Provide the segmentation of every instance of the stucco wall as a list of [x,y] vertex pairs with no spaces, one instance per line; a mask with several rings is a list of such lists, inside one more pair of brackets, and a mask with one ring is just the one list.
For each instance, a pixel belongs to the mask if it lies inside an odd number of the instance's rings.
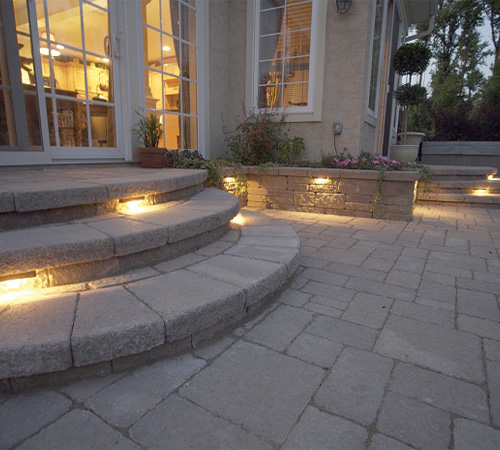
[[[322,120],[318,122],[289,123],[290,134],[304,137],[306,145],[305,157],[311,160],[320,160],[322,154],[334,153],[332,127],[333,121],[342,121],[343,127],[342,134],[336,137],[337,151],[345,149],[355,154],[359,152],[360,147],[364,149],[373,148],[375,144],[370,142],[375,130],[366,130],[364,119],[366,87],[366,70],[371,21],[371,1],[354,1],[348,13],[344,15],[337,14],[333,2],[328,1],[326,32],[324,78],[322,105]],[[209,3],[210,66],[209,73],[210,150],[212,156],[223,154],[225,150],[222,129],[224,124],[231,129],[235,127],[242,115],[242,106],[245,96],[246,48],[246,14],[247,2],[243,0],[217,0]]]
[[240,0],[219,0],[209,2],[208,6],[209,22],[209,38],[208,95],[210,156],[223,156],[225,151],[223,129],[224,125],[231,129],[235,128],[242,111],[245,95],[246,33],[246,1]]

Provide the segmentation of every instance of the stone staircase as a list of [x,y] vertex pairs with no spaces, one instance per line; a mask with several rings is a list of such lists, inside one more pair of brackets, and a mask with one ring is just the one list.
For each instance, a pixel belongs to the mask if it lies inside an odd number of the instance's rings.
[[418,203],[423,204],[431,204],[491,208],[500,208],[500,178],[495,178],[498,169],[487,167],[440,166],[439,166],[430,166],[432,173],[432,179],[428,186],[429,192],[425,192],[425,188],[424,184],[421,180],[418,185],[417,198]]
[[0,390],[17,390],[29,386],[122,370],[128,366],[192,348],[200,341],[246,319],[271,301],[287,283],[296,268],[300,242],[294,230],[258,213],[247,212],[232,221],[239,211],[238,199],[227,192],[203,188],[206,171],[173,169],[149,170],[128,167],[112,169],[82,169],[0,173],[0,375]]

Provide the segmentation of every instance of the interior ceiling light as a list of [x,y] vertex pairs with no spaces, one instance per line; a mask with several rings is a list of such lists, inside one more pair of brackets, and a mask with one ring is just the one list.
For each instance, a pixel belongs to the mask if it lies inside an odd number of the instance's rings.
[[167,46],[163,46],[163,51],[170,51],[171,49],[171,47]]
[[110,62],[110,59],[108,58],[102,58],[103,62],[108,63]]
[[352,2],[352,0],[336,0],[336,10],[338,14],[343,14],[347,13],[351,6]]

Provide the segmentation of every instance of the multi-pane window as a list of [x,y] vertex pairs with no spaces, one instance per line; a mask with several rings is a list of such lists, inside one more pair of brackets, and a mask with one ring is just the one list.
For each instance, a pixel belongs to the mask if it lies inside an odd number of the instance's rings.
[[312,0],[261,0],[257,11],[258,35],[258,43],[255,50],[257,69],[255,76],[256,104],[257,108],[285,108],[289,111],[304,109],[311,106],[310,83],[313,77],[310,63],[311,57],[311,40],[313,7],[316,2]]
[[145,99],[146,114],[152,113],[158,116],[164,128],[163,142],[159,145],[172,149],[198,149],[197,71],[197,47],[196,0],[142,0],[143,20],[144,66]]
[[374,113],[376,113],[377,98],[379,83],[379,72],[381,55],[382,37],[384,21],[384,4],[383,0],[376,0],[375,5],[375,12],[373,32],[372,43],[370,81],[368,103],[369,109]]

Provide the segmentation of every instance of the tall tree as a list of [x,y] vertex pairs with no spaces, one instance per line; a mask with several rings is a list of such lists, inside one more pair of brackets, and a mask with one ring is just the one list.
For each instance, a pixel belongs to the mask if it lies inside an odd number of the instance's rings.
[[495,53],[495,63],[500,60],[500,0],[482,0],[484,12],[489,22],[490,26],[491,34],[491,38]]

